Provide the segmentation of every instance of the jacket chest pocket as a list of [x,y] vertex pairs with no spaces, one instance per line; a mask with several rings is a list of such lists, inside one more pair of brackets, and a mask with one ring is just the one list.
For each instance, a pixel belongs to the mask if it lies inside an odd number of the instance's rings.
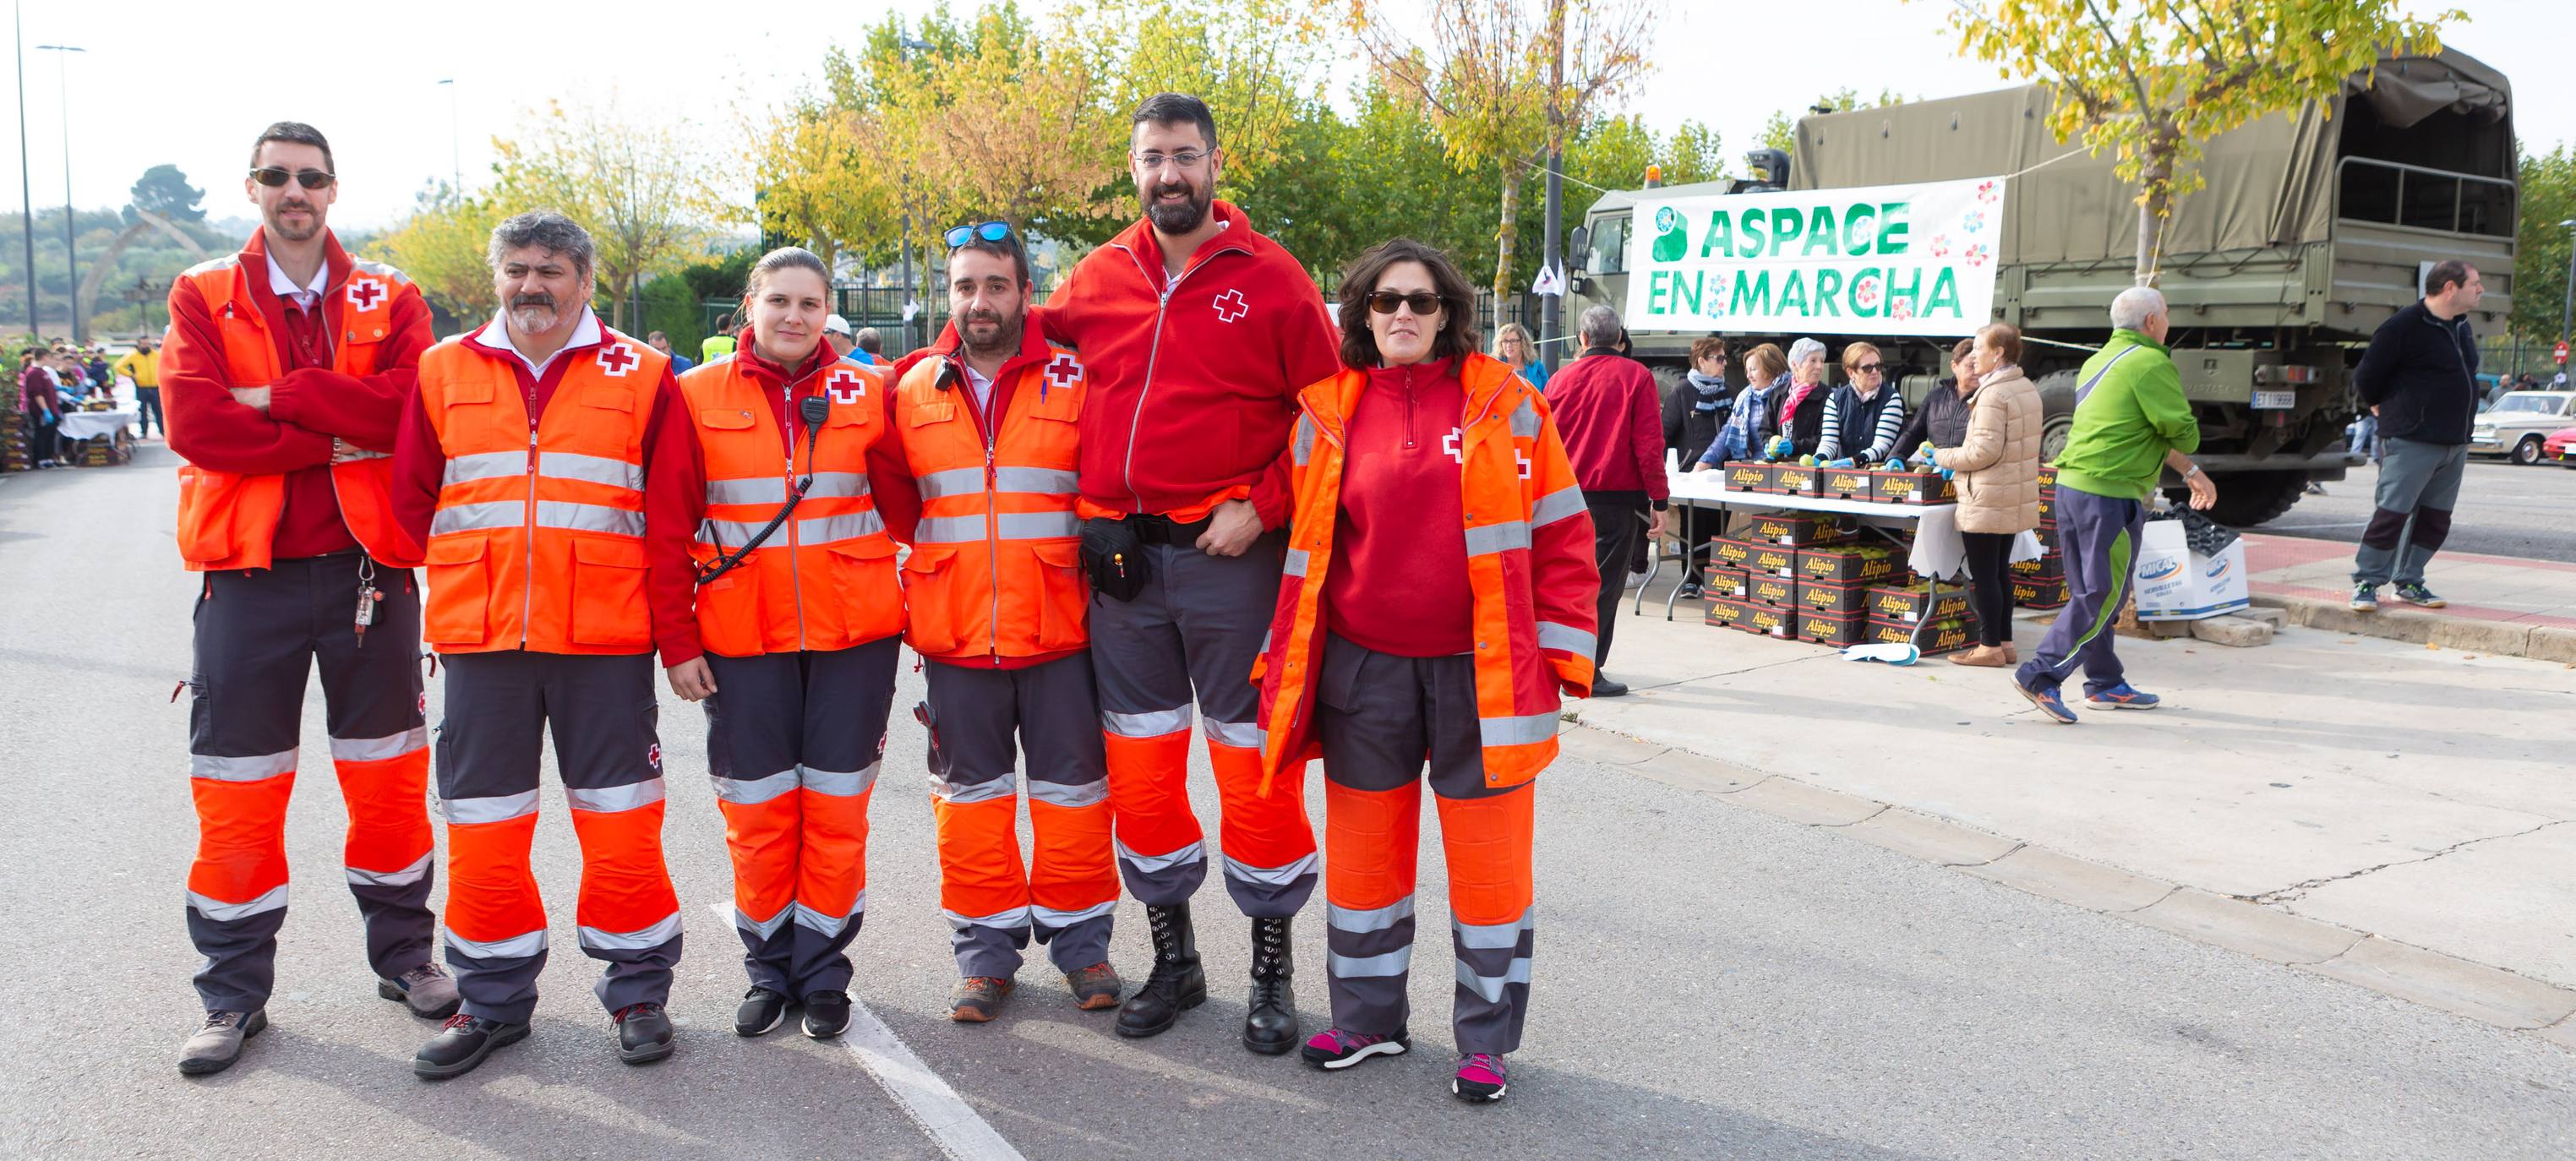
[[932,657],[957,652],[962,634],[954,592],[956,549],[944,547],[916,547],[901,565],[901,578],[907,610],[907,628],[916,652]]
[[[635,388],[622,384],[585,384],[576,400],[549,400],[548,413],[563,412],[561,421],[569,429],[556,431],[556,439],[585,454],[627,459],[630,451],[638,453],[632,459],[641,460],[640,431],[633,418],[637,405]],[[569,410],[558,405],[564,401],[578,404]]]
[[649,644],[649,618],[644,615],[645,558],[641,541],[574,536],[573,544],[574,566],[570,634],[575,643],[605,646],[626,646],[640,649]]
[[488,638],[487,616],[492,597],[487,558],[489,538],[480,535],[434,539],[426,550],[426,580],[429,596],[424,617],[424,637],[433,644],[476,645]]

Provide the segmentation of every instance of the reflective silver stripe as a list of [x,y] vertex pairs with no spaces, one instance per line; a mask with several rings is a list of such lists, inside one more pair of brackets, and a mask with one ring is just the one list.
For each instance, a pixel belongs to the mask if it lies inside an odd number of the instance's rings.
[[1533,398],[1537,393],[1533,391],[1524,395],[1509,417],[1510,433],[1516,437],[1535,437],[1541,431],[1541,422]]
[[1187,730],[1193,719],[1193,709],[1189,704],[1171,709],[1138,713],[1122,713],[1103,710],[1101,716],[1104,732],[1125,738],[1155,738]]
[[1290,549],[1286,554],[1283,571],[1284,576],[1304,578],[1307,574],[1310,556],[1306,549]]
[[802,784],[805,788],[826,796],[839,797],[854,797],[869,791],[877,779],[881,763],[873,763],[856,772],[825,771],[800,766]]
[[1319,865],[1319,855],[1309,854],[1282,867],[1272,868],[1254,867],[1228,856],[1224,861],[1225,873],[1230,877],[1244,881],[1282,887],[1291,885],[1301,878],[1314,876]]
[[1398,950],[1373,956],[1362,957],[1328,953],[1328,976],[1341,978],[1401,976],[1408,971],[1412,948],[1408,946]]
[[[702,520],[697,537],[699,542],[737,548],[746,543],[766,525],[767,521],[737,521],[708,519]],[[784,538],[773,532],[771,539],[763,543],[757,551],[786,546]]]
[[1064,808],[1084,808],[1106,801],[1107,793],[1105,780],[1081,784],[1066,784],[1030,778],[1027,784],[1029,795],[1033,800]]
[[1530,960],[1526,958],[1514,958],[1505,974],[1498,976],[1485,976],[1477,974],[1464,961],[1457,964],[1456,975],[1458,983],[1489,1003],[1501,1004],[1507,986],[1511,984],[1528,985],[1530,977]]
[[383,872],[370,871],[355,867],[345,867],[347,880],[351,885],[400,887],[416,883],[427,873],[435,852],[425,854],[408,866],[399,870]]
[[836,936],[856,917],[865,911],[865,891],[860,891],[849,915],[837,916],[826,914],[800,903],[796,904],[790,909],[795,924],[828,937]]
[[979,466],[934,472],[918,477],[918,487],[921,498],[925,501],[960,495],[979,494],[984,490],[985,470]]
[[986,521],[982,516],[962,517],[933,517],[920,520],[916,532],[915,544],[977,543],[985,539]]
[[944,910],[944,915],[953,929],[961,930],[973,926],[1013,930],[1029,926],[1032,910],[1024,906],[985,916],[969,916],[953,910]]
[[1261,746],[1262,738],[1259,726],[1254,722],[1224,722],[1211,718],[1203,718],[1202,726],[1209,739],[1219,744],[1241,749],[1255,749]]
[[235,904],[221,902],[195,892],[187,892],[189,906],[208,919],[226,922],[238,921],[260,914],[285,907],[288,901],[288,885],[283,884],[249,901]]
[[1464,531],[1469,556],[1486,555],[1514,549],[1527,550],[1530,545],[1530,526],[1524,522],[1516,520],[1468,528]]
[[589,926],[577,927],[579,943],[585,948],[604,950],[645,950],[660,946],[678,937],[682,930],[681,918],[676,909],[673,913],[648,927],[628,932],[612,932]]
[[1562,720],[1557,712],[1531,715],[1479,718],[1481,745],[1488,746],[1531,744],[1553,738]]
[[847,472],[813,472],[805,496],[810,499],[856,498],[871,494],[865,473]]
[[771,775],[755,779],[738,779],[719,777],[713,779],[715,793],[720,800],[739,805],[754,805],[768,801],[797,788],[801,781],[799,768],[792,768]]
[[1533,928],[1534,908],[1526,908],[1517,919],[1500,924],[1483,925],[1462,923],[1453,918],[1453,933],[1460,946],[1476,949],[1508,950],[1516,947],[1522,935]]
[[848,540],[884,532],[882,517],[873,510],[803,519],[796,521],[796,536],[805,545],[819,545]]
[[542,928],[521,935],[493,941],[475,941],[459,936],[450,928],[443,933],[451,951],[479,959],[520,959],[532,957],[545,950],[547,943],[547,932]]
[[510,795],[470,798],[452,798],[441,801],[443,817],[451,824],[480,824],[506,821],[534,813],[537,809],[538,791],[530,790]]
[[995,470],[996,491],[1056,495],[1069,495],[1077,491],[1077,474],[1071,470],[1029,467],[1000,467]]
[[1167,854],[1156,856],[1140,855],[1125,846],[1123,842],[1113,839],[1113,845],[1119,858],[1140,872],[1147,873],[1160,872],[1187,865],[1202,862],[1204,858],[1202,842],[1194,842]]
[[396,267],[380,262],[362,259],[352,259],[352,266],[354,270],[386,278],[399,283],[407,283],[411,281],[406,274]]
[[641,466],[617,459],[561,451],[541,451],[537,468],[539,476],[557,479],[581,481],[628,489],[641,490],[644,474]]
[[1306,466],[1311,458],[1312,450],[1319,433],[1319,426],[1310,414],[1301,414],[1294,431],[1292,451],[1294,465],[1301,467]]
[[1543,527],[1585,511],[1585,501],[1579,486],[1570,485],[1539,498],[1532,507],[1531,522],[1538,527]]
[[1063,911],[1032,904],[1029,910],[1032,918],[1037,925],[1055,929],[1062,929],[1084,921],[1108,916],[1114,912],[1117,903],[1115,899],[1074,911]]
[[1388,929],[1399,921],[1414,916],[1415,896],[1408,895],[1391,905],[1373,909],[1348,909],[1328,904],[1327,924],[1334,929],[1352,933],[1365,933]]
[[617,787],[592,789],[567,787],[565,793],[571,808],[596,813],[615,813],[638,808],[665,800],[665,780],[657,777],[640,783]]
[[442,486],[451,486],[480,479],[514,477],[527,474],[527,449],[522,448],[452,457],[447,460],[443,469]]
[[997,537],[1004,540],[1023,539],[1067,538],[1079,535],[1079,523],[1074,513],[1068,512],[1004,513],[997,518]]
[[265,755],[241,756],[190,755],[191,777],[236,782],[258,781],[294,772],[297,767],[300,747]]
[[615,534],[636,537],[644,535],[645,519],[641,512],[600,505],[562,501],[539,501],[536,505],[536,523],[539,527]]
[[1596,648],[1597,636],[1593,633],[1555,622],[1539,621],[1537,625],[1538,643],[1542,649],[1555,649],[1582,656],[1592,656]]
[[401,733],[378,738],[331,738],[332,757],[338,761],[380,761],[398,757],[426,748],[428,731],[426,725],[414,727]]
[[1013,796],[1016,790],[1015,773],[1005,772],[1000,775],[984,781],[967,784],[951,783],[932,775],[931,782],[934,795],[952,804],[969,804]]
[[435,536],[464,531],[513,528],[521,527],[526,517],[526,503],[516,500],[440,506],[434,515],[431,536]]
[[786,482],[776,476],[732,479],[710,479],[706,485],[706,501],[709,505],[724,504],[781,504],[786,500]]
[[772,937],[789,922],[794,909],[792,905],[781,905],[777,913],[765,920],[754,920],[737,905],[735,909],[735,920],[737,928],[757,935],[764,939]]

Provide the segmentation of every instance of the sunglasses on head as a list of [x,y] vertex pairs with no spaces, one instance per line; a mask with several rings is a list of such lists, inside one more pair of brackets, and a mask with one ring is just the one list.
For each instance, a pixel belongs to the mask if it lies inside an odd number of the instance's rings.
[[329,186],[336,180],[335,175],[329,172],[315,169],[290,171],[282,167],[262,167],[249,170],[249,176],[262,185],[274,188],[283,186],[291,179],[299,183],[305,190],[316,190]]
[[944,235],[945,243],[952,249],[967,245],[970,239],[977,238],[990,242],[1000,242],[1010,237],[1012,232],[1009,224],[999,219],[971,225],[960,225],[949,228]]
[[1373,312],[1381,314],[1394,314],[1399,305],[1408,306],[1415,315],[1427,317],[1442,308],[1444,303],[1440,296],[1431,292],[1416,292],[1409,294],[1401,294],[1390,291],[1378,291],[1369,295],[1368,302]]

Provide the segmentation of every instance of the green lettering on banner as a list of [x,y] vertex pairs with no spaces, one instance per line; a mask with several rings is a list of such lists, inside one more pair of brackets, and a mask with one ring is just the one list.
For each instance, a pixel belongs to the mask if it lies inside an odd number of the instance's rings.
[[[1751,314],[1766,315],[1771,313],[1771,288],[1769,271],[1752,271],[1738,269],[1735,274],[1729,313],[1737,315]],[[1748,233],[1747,237],[1759,237]]]
[[1699,256],[1704,259],[1714,256],[1733,256],[1734,241],[1729,212],[1721,209],[1713,213]]
[[1671,298],[1671,312],[1694,316],[1702,314],[1703,271],[1675,272]]
[[1876,241],[1875,237],[1864,237],[1859,232],[1862,222],[1875,222],[1876,208],[1864,202],[1850,207],[1844,222],[1843,249],[1846,254],[1857,256],[1869,253]]
[[1933,289],[1922,313],[1929,317],[1933,312],[1945,309],[1952,318],[1961,316],[1962,308],[1954,271],[1946,266],[1937,270]]
[[[1921,302],[1922,282],[1922,272],[1920,267],[1910,267],[1904,272],[1911,276],[1911,281],[1899,285],[1897,268],[1891,267],[1887,273],[1887,287],[1884,299],[1886,304],[1885,311],[1888,317],[1900,319],[1908,318],[1917,313],[1914,308]],[[1907,311],[1901,312],[1896,311],[1896,303],[1901,297],[1907,304]]]
[[1820,247],[1829,255],[1836,254],[1837,230],[1835,217],[1831,206],[1820,206],[1815,211],[1810,221],[1802,251],[1802,257],[1815,255]]
[[1819,270],[1816,276],[1814,315],[1839,317],[1840,313],[1835,304],[1835,297],[1841,293],[1844,282],[1844,275],[1835,269]]
[[1657,270],[1649,274],[1647,310],[1650,315],[1662,315],[1671,313],[1672,283],[1676,275],[1673,271]]
[[1803,232],[1804,214],[1794,207],[1779,207],[1772,212],[1771,248],[1776,257],[1788,257],[1788,247],[1800,238]]
[[1850,313],[1856,318],[1868,318],[1877,317],[1880,313],[1875,304],[1863,301],[1857,292],[1862,282],[1874,279],[1883,279],[1883,272],[1876,267],[1862,269],[1853,273],[1851,283],[1854,291],[1849,300]]
[[1909,225],[1904,216],[1910,208],[1910,203],[1902,202],[1883,203],[1879,208],[1880,224],[1875,253],[1883,255],[1902,254],[1906,252]]
[[1778,313],[1784,315],[1794,313],[1804,315],[1809,313],[1808,301],[1803,272],[1793,269],[1788,274],[1781,289],[1778,304]]
[[1765,249],[1765,211],[1757,206],[1743,210],[1739,222],[1742,233],[1740,247],[1733,256],[1746,259],[1762,257]]

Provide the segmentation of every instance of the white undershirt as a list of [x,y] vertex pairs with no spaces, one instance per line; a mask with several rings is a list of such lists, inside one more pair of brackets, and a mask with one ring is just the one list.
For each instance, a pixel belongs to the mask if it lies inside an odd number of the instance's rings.
[[327,262],[321,264],[308,285],[299,285],[283,269],[272,253],[267,258],[271,293],[281,298],[291,298],[300,309],[310,312],[326,288],[329,271]]
[[961,359],[960,363],[964,368],[968,384],[974,396],[978,415],[990,415],[990,401],[994,385],[992,380]]
[[585,310],[583,317],[566,343],[542,362],[531,359],[515,345],[506,322],[506,312],[498,313],[477,337],[477,341],[486,346],[509,351],[527,366],[532,376],[541,379],[553,360],[565,351],[597,344],[601,337],[601,329],[595,314]]

